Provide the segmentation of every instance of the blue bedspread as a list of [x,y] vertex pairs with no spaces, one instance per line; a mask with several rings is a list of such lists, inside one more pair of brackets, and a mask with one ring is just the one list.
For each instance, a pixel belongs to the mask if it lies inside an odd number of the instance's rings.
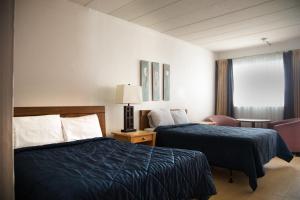
[[157,146],[170,147],[186,149],[198,150],[202,152],[206,155],[208,160],[211,165],[222,167],[234,170],[242,170],[249,178],[249,183],[252,189],[255,190],[257,186],[257,178],[265,175],[263,165],[270,161],[273,157],[277,156],[282,159],[288,161],[292,160],[293,156],[282,139],[276,131],[270,129],[252,128],[229,127],[204,125],[198,124],[183,124],[185,125],[163,126],[156,128],[157,136]]
[[187,199],[192,198],[207,199],[212,195],[216,193],[209,166],[206,157],[202,152],[177,149],[153,147],[122,142],[113,139],[105,138],[99,138],[80,141],[27,148],[15,150],[15,181],[16,199],[37,200],[95,200],[134,199],[138,200],[143,199]]

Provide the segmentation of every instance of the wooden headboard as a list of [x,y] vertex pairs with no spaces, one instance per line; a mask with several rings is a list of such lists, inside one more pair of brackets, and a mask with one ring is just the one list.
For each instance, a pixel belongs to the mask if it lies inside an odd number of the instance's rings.
[[145,130],[143,129],[148,128],[150,127],[149,123],[148,116],[147,117],[148,113],[152,110],[140,110],[139,113],[139,129],[141,130]]
[[[146,128],[150,128],[148,117],[148,115],[147,117],[148,113],[152,110],[140,110],[139,113],[139,128],[140,130],[144,130]],[[173,110],[182,110],[180,109],[170,109]],[[187,109],[185,109],[185,110],[187,114]]]
[[101,128],[102,133],[105,138],[106,134],[105,115],[105,107],[103,106],[66,106],[61,107],[15,107],[14,110],[14,117],[29,116],[46,115],[57,114],[61,115],[63,117],[76,117],[93,114],[97,114]]

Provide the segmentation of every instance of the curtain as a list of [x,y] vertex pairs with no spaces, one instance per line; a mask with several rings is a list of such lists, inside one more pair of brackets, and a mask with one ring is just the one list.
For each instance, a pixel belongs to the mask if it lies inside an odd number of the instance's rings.
[[235,111],[235,117],[237,118],[241,118],[260,119],[269,119],[273,121],[281,120],[283,117],[283,110],[284,110],[283,106],[269,106],[259,107],[247,106],[249,107],[244,106],[234,107]]
[[225,60],[218,60],[216,63],[216,104],[215,113],[218,115],[222,115],[233,116],[234,112],[233,107],[233,78],[232,61],[231,59]]
[[254,118],[275,120],[279,120],[283,119],[284,95],[284,78],[283,57],[282,53],[277,53],[273,54],[269,54],[233,59],[234,94],[233,97],[235,117],[238,118]]
[[288,51],[283,53],[284,67],[285,83],[284,110],[284,119],[294,118],[294,97],[293,78],[293,55],[292,51]]
[[227,82],[227,92],[228,90],[227,99],[227,115],[233,117],[234,117],[234,112],[233,95],[234,87],[233,72],[233,64],[232,59],[229,59],[228,61]]
[[293,80],[294,98],[294,115],[296,118],[300,118],[300,50],[294,50],[293,53]]

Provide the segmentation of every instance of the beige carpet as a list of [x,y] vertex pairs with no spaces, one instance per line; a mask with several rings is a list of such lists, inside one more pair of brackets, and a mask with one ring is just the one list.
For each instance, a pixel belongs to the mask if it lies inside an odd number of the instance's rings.
[[290,164],[277,158],[275,158],[265,165],[266,175],[263,177],[258,179],[258,187],[254,193],[248,185],[248,178],[242,173],[234,171],[233,174],[234,179],[234,183],[228,183],[229,174],[228,170],[221,169],[219,168],[215,168],[212,170],[218,194],[212,197],[211,200],[300,200],[300,157],[294,157]]

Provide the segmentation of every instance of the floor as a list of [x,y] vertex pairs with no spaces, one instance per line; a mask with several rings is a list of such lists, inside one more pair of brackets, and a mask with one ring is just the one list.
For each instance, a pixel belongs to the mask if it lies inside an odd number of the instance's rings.
[[296,157],[289,163],[283,161],[278,158],[275,158],[265,165],[266,175],[263,177],[258,179],[258,187],[254,193],[248,185],[248,180],[246,176],[242,173],[234,171],[233,173],[234,183],[228,183],[229,171],[224,169],[216,168],[213,169],[213,174],[218,194],[210,198],[210,200],[300,200],[300,157]]

